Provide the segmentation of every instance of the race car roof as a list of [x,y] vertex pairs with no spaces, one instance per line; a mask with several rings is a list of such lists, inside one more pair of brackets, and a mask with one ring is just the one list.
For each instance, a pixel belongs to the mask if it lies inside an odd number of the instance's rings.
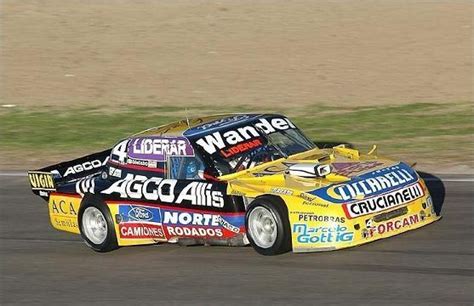
[[151,128],[133,135],[133,137],[140,136],[154,135],[167,136],[179,136],[183,135],[187,137],[195,137],[204,134],[208,134],[225,127],[229,127],[235,125],[241,125],[269,114],[237,113],[234,114],[223,114],[210,116],[189,118],[167,124],[157,127]]

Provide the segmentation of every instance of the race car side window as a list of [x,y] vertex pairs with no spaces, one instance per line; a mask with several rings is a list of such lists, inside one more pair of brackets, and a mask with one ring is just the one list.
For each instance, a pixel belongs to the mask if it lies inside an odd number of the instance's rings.
[[202,160],[197,156],[192,157],[171,157],[169,163],[170,161],[169,172],[169,176],[171,179],[192,180],[204,180],[204,172],[205,166]]

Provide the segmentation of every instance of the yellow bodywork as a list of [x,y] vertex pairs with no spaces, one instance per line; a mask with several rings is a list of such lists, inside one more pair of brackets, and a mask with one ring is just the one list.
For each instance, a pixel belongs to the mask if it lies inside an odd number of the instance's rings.
[[[430,195],[423,180],[417,177],[416,185],[423,191],[422,196],[408,203],[384,210],[354,218],[348,218],[341,204],[337,204],[309,193],[316,189],[346,182],[352,177],[372,171],[394,167],[399,164],[383,157],[376,156],[376,146],[367,154],[362,154],[356,150],[341,146],[330,149],[315,149],[292,156],[286,159],[281,159],[260,165],[251,169],[219,177],[228,183],[227,193],[247,197],[250,201],[262,195],[272,195],[280,197],[285,203],[287,207],[292,239],[293,252],[308,252],[333,250],[350,247],[399,234],[432,223],[440,218],[435,214]],[[307,163],[323,164],[346,163],[349,170],[354,165],[350,171],[344,175],[332,173],[323,178],[304,178],[288,174],[288,164]],[[355,200],[363,200],[364,196],[357,196]],[[371,165],[370,169],[364,168],[363,165]]]
[[82,198],[77,196],[58,194],[53,193],[50,197],[48,204],[49,213],[51,225],[55,228],[64,231],[78,234],[80,233],[78,223],[78,214]]

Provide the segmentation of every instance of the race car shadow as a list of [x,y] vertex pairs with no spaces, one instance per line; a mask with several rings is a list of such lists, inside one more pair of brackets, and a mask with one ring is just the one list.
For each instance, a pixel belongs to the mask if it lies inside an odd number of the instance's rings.
[[445,188],[444,184],[440,178],[433,175],[429,173],[419,171],[418,174],[424,179],[432,198],[435,211],[437,215],[440,215],[444,202],[445,196]]
[[343,144],[344,144],[349,148],[354,148],[353,144],[347,142],[341,141],[314,141],[313,143],[319,148],[323,149],[326,148],[331,148],[338,145]]

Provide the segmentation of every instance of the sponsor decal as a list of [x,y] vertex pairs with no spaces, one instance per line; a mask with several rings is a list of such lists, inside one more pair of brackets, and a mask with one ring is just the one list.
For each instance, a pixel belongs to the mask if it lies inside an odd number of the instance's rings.
[[158,162],[153,160],[140,160],[131,158],[127,158],[127,159],[126,163],[130,165],[135,165],[143,167],[153,168],[157,168],[158,166]]
[[254,139],[256,140],[251,140],[222,150],[220,150],[220,154],[224,157],[226,158],[231,157],[238,154],[251,150],[251,149],[259,147],[263,145],[262,141],[259,139]]
[[177,185],[178,181],[173,179],[165,179],[157,177],[148,178],[140,175],[127,174],[125,178],[115,182],[109,187],[101,192],[104,194],[117,194],[122,198],[147,200],[152,201],[160,201],[164,203],[180,204],[187,203],[198,206],[206,206],[218,208],[224,207],[224,196],[222,192],[218,190],[212,190],[213,184],[195,181],[191,181],[185,185],[182,189],[178,190]]
[[301,192],[298,196],[304,200],[310,202],[312,202],[315,198],[315,197],[307,193],[303,192]]
[[223,217],[217,214],[190,212],[167,210],[163,210],[163,224],[165,227],[169,237],[231,237],[240,232],[242,227],[244,226],[244,215],[238,216]]
[[307,201],[303,201],[302,204],[303,205],[317,206],[319,207],[328,208],[329,206],[329,204],[327,203],[311,202]]
[[161,216],[159,208],[142,206],[138,205],[119,205],[119,213],[121,217],[122,222],[146,222],[161,223]]
[[218,217],[219,222],[222,226],[223,227],[228,230],[234,233],[238,233],[240,232],[240,228],[236,226],[235,226],[229,222],[221,216]]
[[411,184],[417,181],[417,175],[408,165],[401,163],[399,165],[378,170],[353,178],[350,182],[346,183],[338,184],[322,188],[309,192],[310,193],[331,202],[338,203],[346,203],[351,201],[360,200],[366,197],[371,197],[385,193],[399,188],[406,185]]
[[369,162],[355,162],[333,163],[331,164],[334,170],[334,172],[340,175],[349,176],[355,173],[359,173],[368,170],[375,168],[379,166],[382,166],[384,163],[376,161],[373,161]]
[[135,159],[149,160],[162,161],[160,162],[166,161],[169,156],[176,156],[189,157],[194,156],[194,151],[192,146],[186,137],[173,137],[151,136],[146,137],[140,137],[132,138],[128,143],[128,156]]
[[208,237],[224,237],[222,229],[218,228],[207,228],[192,226],[185,227],[177,226],[166,226],[167,234],[168,237],[203,237],[201,238]]
[[139,221],[148,221],[152,219],[153,219],[153,214],[149,209],[141,207],[135,207],[131,210],[130,210],[128,214],[129,218]]
[[219,219],[219,215],[214,214],[198,213],[183,212],[173,211],[169,211],[165,210],[163,213],[163,224],[186,225],[214,226],[220,226]]
[[32,190],[48,190],[52,191],[56,190],[52,174],[48,172],[33,171],[29,171],[28,176]]
[[145,160],[140,160],[129,158],[127,158],[127,164],[138,165],[140,166],[149,167],[149,161]]
[[341,223],[345,223],[346,219],[345,217],[337,216],[319,215],[311,213],[298,213],[298,221],[311,222],[326,222]]
[[296,128],[290,120],[286,118],[278,117],[276,118],[260,118],[257,122],[250,125],[240,127],[223,132],[217,131],[213,133],[196,140],[196,144],[202,147],[207,153],[212,154],[229,147],[233,147],[240,143],[256,138],[260,137],[258,130],[263,131],[266,135],[280,130],[284,130]]
[[247,193],[238,190],[234,190],[234,189],[230,191],[230,194],[236,196],[245,196],[246,194]]
[[288,189],[276,187],[272,188],[271,188],[270,192],[272,193],[286,195],[293,195],[293,191]]
[[[369,231],[371,231],[373,229],[374,225],[374,220],[372,219],[367,219],[365,222],[366,229]],[[367,238],[367,233],[365,232],[363,232],[364,237]]]
[[88,177],[90,178],[85,178],[80,180],[76,182],[75,186],[76,192],[77,193],[82,197],[83,197],[85,193],[90,193],[94,194],[95,192],[95,179],[92,177]]
[[161,240],[165,238],[164,231],[161,222],[161,215],[160,208],[138,205],[119,205],[120,222],[119,227],[120,238],[127,239],[157,239]]
[[388,193],[361,201],[356,202],[347,204],[343,204],[343,208],[345,213],[348,218],[353,218],[381,211],[386,209],[391,208],[408,203],[423,196],[424,194],[423,190],[420,184],[416,182],[416,184]]
[[120,238],[127,239],[156,239],[161,240],[165,239],[164,231],[161,225],[150,224],[146,223],[120,223],[119,226]]
[[58,196],[53,194],[50,199],[49,204],[48,203],[49,209],[50,221],[54,228],[61,230],[75,233],[79,233],[79,229],[77,217],[80,205],[81,199],[77,198],[67,197]]
[[293,224],[293,233],[297,233],[297,239],[296,239],[298,243],[312,243],[319,244],[332,243],[349,242],[353,240],[354,236],[354,232],[348,230],[348,228],[340,225],[330,226],[309,227],[305,224]]
[[115,177],[121,178],[122,174],[122,170],[111,166],[109,168],[109,175]]
[[95,169],[100,168],[106,164],[109,158],[108,157],[103,161],[102,161],[98,159],[90,161],[88,161],[69,167],[65,172],[63,176],[65,177],[70,175],[73,174],[77,174],[86,171],[94,170]]
[[76,217],[77,215],[77,210],[74,206],[74,205],[72,201],[66,202],[64,199],[58,200],[53,199],[51,202],[51,207],[52,213],[59,215],[68,216],[72,216]]
[[418,215],[414,213],[414,215],[407,216],[401,219],[386,222],[379,224],[374,224],[373,220],[370,219],[366,220],[366,226],[367,230],[364,234],[364,238],[368,238],[372,237],[376,234],[383,234],[388,233],[399,230],[402,228],[408,227],[412,225],[416,224],[422,221]]

